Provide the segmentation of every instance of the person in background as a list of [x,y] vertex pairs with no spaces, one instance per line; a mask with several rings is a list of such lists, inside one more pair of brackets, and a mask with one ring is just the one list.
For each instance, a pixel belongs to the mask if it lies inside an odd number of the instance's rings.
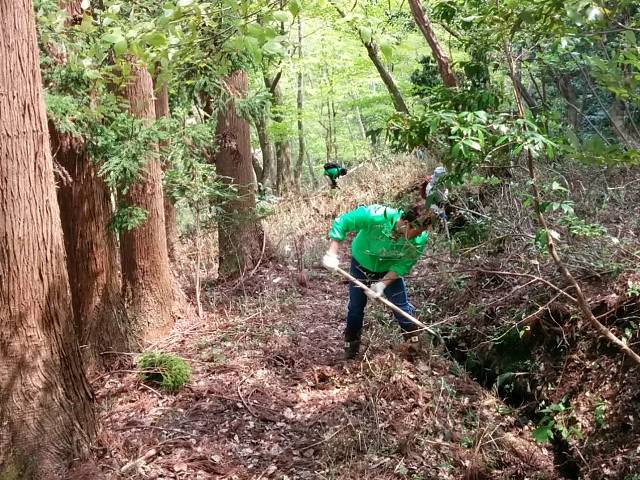
[[324,164],[324,175],[328,177],[330,181],[331,187],[333,189],[338,188],[337,183],[337,178],[338,178],[347,174],[347,170],[341,166],[333,162],[329,162]]
[[[405,210],[397,209],[381,205],[361,206],[334,219],[329,231],[330,245],[322,260],[323,266],[334,273],[339,266],[338,252],[340,243],[352,232],[357,233],[351,245],[351,261],[350,274],[371,288],[373,293],[367,292],[353,284],[349,284],[349,300],[347,309],[346,326],[344,333],[346,358],[351,359],[356,357],[360,348],[364,311],[368,297],[374,299],[384,295],[391,302],[407,313],[413,316],[415,310],[409,301],[403,276],[407,275],[423,253],[428,239],[427,229],[432,222],[433,212],[421,202]],[[399,314],[395,314],[410,349],[415,354],[419,348],[418,327]]]

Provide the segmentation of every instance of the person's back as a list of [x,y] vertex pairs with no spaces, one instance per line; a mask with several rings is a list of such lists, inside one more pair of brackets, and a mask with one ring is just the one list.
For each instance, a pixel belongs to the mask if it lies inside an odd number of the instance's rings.
[[343,167],[336,163],[332,162],[328,162],[324,164],[324,175],[328,177],[330,181],[332,189],[337,187],[337,177],[343,176],[347,174],[347,170]]

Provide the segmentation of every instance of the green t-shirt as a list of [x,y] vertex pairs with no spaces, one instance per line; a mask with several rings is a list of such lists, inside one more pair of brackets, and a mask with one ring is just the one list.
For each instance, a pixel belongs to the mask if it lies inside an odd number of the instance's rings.
[[349,232],[358,232],[352,243],[352,255],[362,267],[374,272],[385,272],[392,271],[401,276],[406,275],[423,254],[428,238],[427,232],[422,233],[416,237],[409,240],[403,237],[395,239],[392,235],[396,224],[403,212],[396,209],[379,205],[372,205],[359,207],[334,219],[329,232],[329,236],[332,240],[343,241]]

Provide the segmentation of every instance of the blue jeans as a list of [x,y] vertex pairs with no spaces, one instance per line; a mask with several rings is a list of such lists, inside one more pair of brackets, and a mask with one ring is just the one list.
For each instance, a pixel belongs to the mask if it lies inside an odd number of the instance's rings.
[[[346,337],[352,337],[359,334],[363,324],[364,311],[368,298],[362,289],[351,282],[349,285],[349,299],[346,323]],[[413,315],[415,311],[414,307],[409,303],[405,284],[403,278],[398,278],[386,287],[384,294],[387,299],[406,313]],[[363,267],[352,257],[350,271],[351,275],[368,286],[372,283],[383,278],[387,272],[373,272],[368,270]],[[409,321],[399,314],[394,312],[395,317],[403,331],[411,331],[415,328],[413,323]]]

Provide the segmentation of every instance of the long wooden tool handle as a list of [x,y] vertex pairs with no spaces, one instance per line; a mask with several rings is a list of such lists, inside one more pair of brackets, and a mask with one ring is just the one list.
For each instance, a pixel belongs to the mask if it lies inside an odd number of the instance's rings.
[[[391,309],[422,329],[439,338],[439,334],[434,331],[411,315],[404,311],[382,296],[377,297],[378,300]],[[336,271],[362,289],[366,292],[368,292],[375,294],[372,290],[363,283],[341,268],[337,267]]]

